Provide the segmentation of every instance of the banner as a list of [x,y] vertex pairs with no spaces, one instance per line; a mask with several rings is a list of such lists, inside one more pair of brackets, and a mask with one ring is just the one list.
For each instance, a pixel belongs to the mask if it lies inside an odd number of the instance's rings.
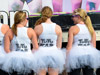
[[9,13],[9,11],[23,10],[27,10],[28,11],[30,15],[35,13],[39,13],[44,6],[50,6],[52,8],[53,12],[72,12],[76,9],[78,8],[82,8],[88,11],[91,10],[100,10],[100,0],[0,0],[0,11],[5,11]]
[[93,9],[93,12],[99,11],[100,9],[100,0],[0,0],[0,23],[1,21],[1,16],[3,16],[2,19],[3,17],[3,22],[4,24],[8,24],[8,16],[10,20],[10,26],[12,26],[14,17],[15,11],[23,10],[27,12],[27,13],[30,17],[33,16],[31,17],[35,16],[39,16],[42,8],[45,6],[47,6],[51,7],[52,11],[53,9],[54,15],[59,15],[63,14],[72,13],[75,9],[80,8],[81,8],[87,11],[92,11]]

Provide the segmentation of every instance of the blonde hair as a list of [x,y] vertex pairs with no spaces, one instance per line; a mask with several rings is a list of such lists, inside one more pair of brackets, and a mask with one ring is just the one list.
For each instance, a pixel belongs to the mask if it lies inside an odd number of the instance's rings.
[[41,18],[36,21],[35,26],[36,26],[42,23],[42,22],[46,22],[47,19],[52,17],[53,12],[51,8],[47,6],[46,6],[42,9],[41,14]]
[[17,11],[14,17],[14,23],[11,29],[12,29],[12,30],[15,36],[16,35],[17,37],[17,24],[18,24],[25,20],[26,18],[26,13],[22,11],[18,11],[18,13]]
[[87,27],[92,37],[94,31],[92,25],[91,19],[90,18],[87,14],[86,11],[80,8],[76,9],[74,12],[74,14],[79,15],[80,15],[81,19],[83,20]]

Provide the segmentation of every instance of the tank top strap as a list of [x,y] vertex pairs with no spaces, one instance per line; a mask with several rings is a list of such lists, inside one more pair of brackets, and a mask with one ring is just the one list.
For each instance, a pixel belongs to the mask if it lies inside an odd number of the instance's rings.
[[41,23],[41,24],[43,28],[43,30],[42,35],[45,31],[46,33],[46,27],[45,23]]
[[79,32],[80,34],[82,30],[81,29],[81,25],[79,24],[76,25],[79,27]]
[[56,26],[56,23],[53,23],[53,27],[52,25],[53,31],[52,32],[56,34],[55,30]]
[[87,33],[88,31],[88,30],[85,24],[77,24],[77,26],[78,26],[80,30],[79,33]]

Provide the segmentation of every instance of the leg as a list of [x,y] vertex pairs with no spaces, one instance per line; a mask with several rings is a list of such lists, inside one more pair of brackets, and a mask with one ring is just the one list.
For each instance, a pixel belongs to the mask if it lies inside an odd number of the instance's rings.
[[94,69],[89,67],[90,66],[85,66],[87,67],[83,68],[83,75],[94,75]]
[[69,74],[68,72],[68,75],[80,75],[81,69],[76,69],[72,70]]
[[64,70],[61,75],[68,75],[66,71],[67,70]]
[[49,75],[58,75],[58,70],[56,70],[52,68],[48,68],[48,71]]
[[43,69],[42,70],[41,69],[37,75],[46,75],[46,71],[47,70]]
[[100,75],[100,69],[99,67],[96,71],[96,75]]

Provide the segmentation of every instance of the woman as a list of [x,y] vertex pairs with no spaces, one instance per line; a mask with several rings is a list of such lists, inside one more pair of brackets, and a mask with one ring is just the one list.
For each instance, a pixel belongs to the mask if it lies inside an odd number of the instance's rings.
[[1,70],[2,68],[3,63],[5,55],[4,46],[4,36],[9,29],[9,26],[4,24],[0,23],[0,75],[6,75],[6,73]]
[[50,75],[58,75],[59,71],[60,73],[64,70],[63,69],[65,62],[63,54],[61,50],[60,49],[62,45],[62,31],[60,26],[55,23],[52,22],[51,19],[53,13],[51,8],[47,6],[43,8],[41,12],[41,16],[42,15],[40,19],[36,21],[35,27],[34,29],[39,40],[39,49],[35,54],[35,55],[37,59],[37,65],[38,63],[36,70],[36,72],[40,75],[46,75],[47,70],[49,74]]
[[0,52],[5,54],[4,47],[4,36],[9,29],[9,26],[5,24],[0,23]]
[[9,30],[5,36],[5,40],[4,40],[5,42],[4,47],[7,54],[6,57],[7,59],[4,61],[3,70],[9,73],[17,72],[17,74],[25,74],[25,75],[31,72],[32,69],[35,69],[32,67],[35,67],[36,63],[35,64],[35,59],[32,53],[30,45],[32,40],[33,48],[33,50],[36,50],[38,47],[37,38],[35,33],[33,29],[31,28],[27,28],[25,27],[27,23],[27,17],[26,13],[22,11],[18,11],[18,13],[17,11],[14,17],[14,23],[12,27],[13,28]]
[[70,72],[69,75],[80,75],[81,68],[83,71],[83,75],[93,75],[93,68],[96,68],[100,66],[99,56],[99,52],[96,48],[96,35],[94,30],[92,26],[92,24],[90,18],[84,10],[80,8],[79,8],[75,10],[73,14],[72,19],[73,20],[75,25],[70,28],[68,34],[69,32],[68,42],[67,47],[66,47],[68,51],[67,52],[68,56],[67,54],[67,61],[66,63],[67,71]]

